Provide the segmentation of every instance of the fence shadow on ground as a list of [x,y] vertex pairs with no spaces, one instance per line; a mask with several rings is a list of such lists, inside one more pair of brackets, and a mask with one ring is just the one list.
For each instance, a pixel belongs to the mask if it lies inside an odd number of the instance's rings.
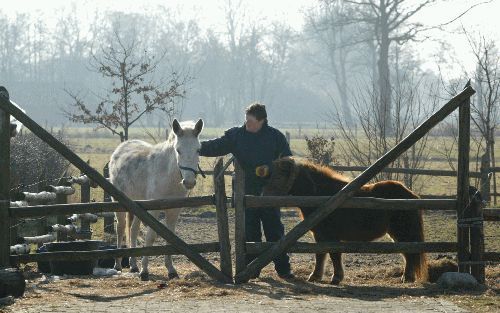
[[318,283],[311,283],[301,279],[296,279],[289,281],[278,280],[273,278],[262,278],[257,281],[252,281],[240,287],[248,293],[268,297],[272,299],[279,300],[288,298],[301,299],[309,298],[312,296],[322,296],[346,298],[350,298],[367,301],[378,301],[386,299],[391,299],[405,296],[414,297],[439,297],[443,295],[463,294],[472,295],[481,295],[488,289],[483,286],[473,290],[454,291],[443,289],[434,284],[411,285],[391,286],[384,286],[384,281],[379,285],[357,285],[344,283],[338,286],[332,286],[328,282]]

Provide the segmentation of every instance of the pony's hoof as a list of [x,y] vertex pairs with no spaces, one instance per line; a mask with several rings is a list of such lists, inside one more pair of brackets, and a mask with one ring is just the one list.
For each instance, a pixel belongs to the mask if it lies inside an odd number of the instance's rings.
[[341,278],[337,277],[333,277],[330,283],[332,285],[339,285],[342,280]]
[[122,267],[120,266],[116,266],[115,264],[114,268],[116,271],[120,271],[121,272],[122,271]]
[[130,269],[130,273],[138,273],[139,271],[138,267],[131,267]]
[[401,279],[401,283],[411,283],[415,282],[415,278],[413,277],[408,277],[402,276]]
[[177,272],[171,272],[173,273],[168,273],[168,279],[170,280],[175,279],[179,279],[179,276]]
[[148,281],[149,279],[149,273],[147,272],[141,272],[140,275],[141,280],[144,281]]
[[308,278],[307,280],[310,282],[318,282],[322,280],[321,277],[320,277],[317,275],[311,274]]

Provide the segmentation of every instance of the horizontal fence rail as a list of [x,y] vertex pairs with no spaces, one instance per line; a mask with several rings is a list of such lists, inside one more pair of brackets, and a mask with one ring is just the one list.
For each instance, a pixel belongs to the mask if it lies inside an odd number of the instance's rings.
[[[316,243],[302,242],[297,242],[287,249],[287,252],[296,253],[328,253],[332,252],[339,253],[387,253],[408,253],[431,252],[457,252],[458,247],[456,242],[399,242],[395,243],[391,242],[320,242]],[[273,246],[273,242],[259,242],[251,243],[246,242],[246,252],[249,254],[258,254],[263,252]]]
[[[445,170],[416,169],[400,168],[386,168],[380,171],[382,173],[397,173],[406,174],[423,175],[438,176],[442,176],[457,177],[457,171]],[[369,167],[361,166],[348,166],[330,165],[331,168],[338,171],[364,171]],[[481,172],[470,172],[470,177],[479,178],[481,177]],[[496,168],[489,168],[490,171]]]
[[484,221],[500,221],[500,209],[489,208],[485,208],[484,210],[483,208],[483,215]]
[[487,262],[496,263],[500,263],[500,252],[485,252],[483,255],[483,261]]
[[[49,215],[67,215],[89,213],[100,213],[112,211],[117,212],[126,212],[127,210],[117,202],[94,202],[90,203],[83,203],[61,204],[35,206],[17,207],[9,207],[9,213],[11,218],[39,217]],[[141,200],[133,201],[147,210],[158,210],[179,208],[186,207],[195,207],[215,204],[214,196],[201,196],[199,197],[190,197],[186,198],[182,197],[174,197],[165,199],[151,200]]]
[[[48,252],[32,254],[18,255],[11,255],[10,259],[13,264],[46,261],[75,261],[96,259],[103,258],[130,257],[169,255],[179,255],[183,253],[180,250],[171,245],[165,245],[163,246],[155,246],[135,248],[124,248],[103,250],[81,251],[70,251]],[[220,247],[219,242],[211,242],[213,243],[193,244],[188,245],[192,250],[198,253],[220,252]]]
[[[367,197],[354,197],[345,201],[339,208],[381,209],[402,210],[413,210],[417,209],[436,210],[456,210],[456,200],[442,199],[386,199]],[[311,207],[320,206],[327,202],[332,197],[328,196],[255,196],[248,195],[244,196],[246,208],[269,207]]]

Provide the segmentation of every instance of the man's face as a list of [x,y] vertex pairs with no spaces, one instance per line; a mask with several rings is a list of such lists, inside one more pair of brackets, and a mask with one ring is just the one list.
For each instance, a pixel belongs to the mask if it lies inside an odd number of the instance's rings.
[[261,129],[264,122],[264,119],[260,121],[257,120],[256,117],[250,114],[246,114],[246,120],[245,122],[246,130],[252,133],[256,133],[257,132]]

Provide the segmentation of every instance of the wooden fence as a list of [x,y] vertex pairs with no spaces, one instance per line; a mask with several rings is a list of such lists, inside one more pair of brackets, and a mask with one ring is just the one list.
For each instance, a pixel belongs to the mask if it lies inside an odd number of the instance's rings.
[[[24,208],[21,215],[11,217],[11,225],[10,235],[11,245],[22,243],[27,244],[35,243],[40,244],[57,240],[62,241],[69,240],[68,236],[72,239],[91,239],[92,233],[90,223],[96,223],[99,217],[110,218],[114,221],[114,213],[110,212],[100,212],[96,214],[86,213],[65,212],[58,214],[56,210],[44,216],[43,208],[54,203],[58,205],[67,204],[69,196],[74,194],[78,185],[80,189],[80,203],[90,203],[91,187],[96,187],[84,174],[76,177],[70,177],[65,174],[59,179],[58,186],[47,185],[41,189],[45,190],[37,193],[21,192],[19,188],[13,189],[17,191],[11,194],[11,200],[19,200],[10,202],[10,207],[19,209]],[[33,219],[31,222],[31,233],[35,232],[35,236],[31,237],[23,236],[19,236],[19,228],[26,225],[25,219]],[[47,215],[56,215],[57,224],[47,227]],[[110,227],[115,227],[112,222]],[[33,213],[33,208],[37,211]],[[45,233],[49,230],[48,234]]]
[[[224,175],[213,175],[216,194],[210,196],[190,197],[172,197],[167,199],[151,200],[140,200],[135,202],[147,210],[155,210],[172,209],[182,207],[194,207],[208,205],[216,205],[219,242],[190,245],[192,249],[199,253],[220,252],[221,269],[228,277],[232,277],[232,269],[230,254],[229,232],[225,191]],[[94,202],[88,203],[90,191],[90,183],[82,183],[81,203],[36,205],[9,207],[9,215],[12,220],[45,216],[64,216],[65,221],[70,214],[77,217],[110,212],[120,212],[127,211],[117,202]],[[66,252],[55,252],[34,254],[10,255],[11,264],[56,260],[76,260],[113,257],[176,254],[181,254],[180,250],[173,246],[158,246],[138,248],[125,248],[94,251]],[[85,236],[79,236],[78,239],[89,239],[85,234],[90,235],[90,225],[87,219],[83,219],[79,231]],[[54,236],[46,235],[39,239],[24,238],[29,242],[43,242],[56,240]],[[216,164],[215,170],[208,172],[218,174],[222,166],[222,158]]]
[[[470,98],[475,92],[468,84],[462,92],[452,99],[390,151],[365,170],[338,193],[331,197],[258,197],[245,195],[244,174],[240,166],[235,164],[234,202],[235,206],[235,282],[245,282],[277,256],[285,252],[313,253],[330,251],[369,253],[425,252],[457,252],[460,271],[472,273],[480,282],[484,282],[485,261],[498,261],[499,254],[495,252],[484,253],[483,220],[498,221],[500,214],[493,210],[483,210],[480,205],[469,210],[469,176],[470,110]],[[211,277],[222,282],[233,281],[224,178],[225,171],[220,158],[213,172],[215,193],[209,196],[133,201],[117,189],[95,170],[13,105],[7,98],[0,96],[0,173],[0,262],[0,268],[21,262],[94,259],[104,257],[115,257],[172,254],[183,254]],[[72,214],[99,213],[112,211],[127,211],[136,215],[170,244],[163,246],[76,252],[56,252],[22,255],[10,255],[10,224],[17,219],[52,215],[65,216]],[[355,192],[421,138],[433,127],[457,108],[459,108],[459,148],[456,199],[423,199],[411,200],[360,198],[352,198]],[[13,116],[77,167],[88,178],[104,189],[106,198],[113,197],[118,202],[88,202],[88,193],[82,189],[82,203],[39,205],[19,207],[11,206],[9,195],[10,186],[9,182],[10,126],[7,122],[10,114]],[[457,242],[387,243],[303,243],[296,241],[339,207],[347,208],[400,209],[455,210],[457,214]],[[188,245],[150,215],[146,210],[153,210],[202,206],[216,205],[219,242]],[[318,210],[302,221],[279,241],[275,243],[248,243],[245,239],[245,209],[251,207],[264,207],[317,206]],[[219,252],[221,261],[219,270],[198,253]],[[247,253],[261,253],[258,257],[247,265],[245,259]]]

